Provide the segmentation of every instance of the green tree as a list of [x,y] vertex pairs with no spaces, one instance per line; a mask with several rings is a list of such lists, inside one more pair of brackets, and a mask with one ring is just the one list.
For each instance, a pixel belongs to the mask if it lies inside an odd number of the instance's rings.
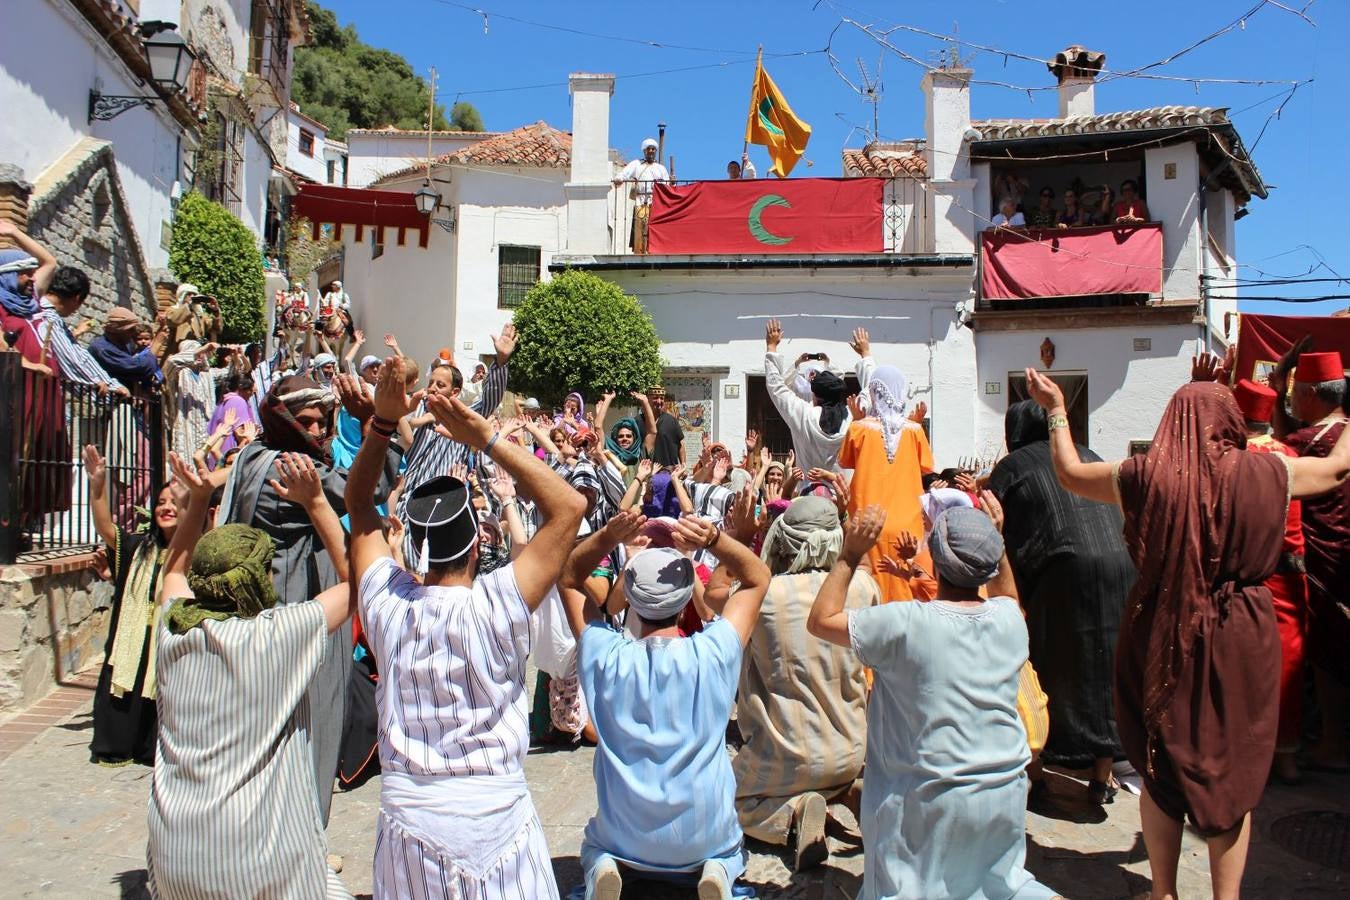
[[221,339],[232,343],[259,340],[266,330],[265,299],[265,281],[261,255],[251,231],[225,208],[192,191],[179,204],[173,224],[169,263],[178,281],[191,283],[218,300],[224,323]]
[[455,103],[451,110],[450,127],[455,130],[481,132],[485,129],[480,113],[472,104],[462,101]]
[[621,392],[646,389],[659,382],[662,367],[659,338],[651,319],[635,297],[626,294],[617,286],[590,273],[568,270],[531,288],[513,316],[521,338],[511,361],[512,388],[529,393],[548,403],[560,403],[568,391],[579,390],[592,397],[605,390]]
[[[304,113],[328,125],[330,136],[342,140],[349,128],[372,128],[388,125],[406,129],[425,129],[430,89],[402,55],[363,43],[352,25],[341,27],[334,13],[308,0],[312,45],[296,49],[292,79],[292,97]],[[456,129],[484,131],[480,114],[470,103],[459,103],[452,111]],[[436,103],[431,127],[442,130],[449,126],[444,106]]]

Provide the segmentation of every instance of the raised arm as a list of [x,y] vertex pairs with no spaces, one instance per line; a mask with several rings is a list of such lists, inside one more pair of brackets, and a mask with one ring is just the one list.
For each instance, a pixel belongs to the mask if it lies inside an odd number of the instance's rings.
[[1302,457],[1289,459],[1290,468],[1291,496],[1296,497],[1314,496],[1333,490],[1345,482],[1350,475],[1350,425],[1346,425],[1342,431],[1330,454],[1326,458]]
[[673,536],[676,547],[685,552],[695,552],[704,548],[716,556],[719,562],[719,571],[725,569],[728,576],[741,586],[726,601],[721,614],[736,630],[743,646],[748,644],[759,616],[763,599],[768,590],[771,574],[767,566],[747,547],[706,520],[686,515],[678,522]]
[[797,396],[787,384],[778,350],[783,336],[782,328],[777,319],[771,319],[766,328],[766,350],[765,371],[766,385],[770,399],[794,435],[803,433],[808,425],[819,416],[812,404]]
[[325,590],[316,599],[323,605],[329,632],[337,630],[351,615],[355,607],[357,592],[348,588],[349,568],[343,530],[340,520],[327,499],[321,478],[311,458],[304,454],[287,452],[280,455],[275,464],[279,478],[269,482],[280,498],[301,506],[305,510],[334,566],[341,584]]
[[629,541],[639,533],[646,520],[636,509],[621,512],[609,520],[604,527],[575,544],[568,557],[559,581],[559,587],[579,590],[602,560],[620,544]]
[[886,519],[885,508],[874,505],[863,509],[845,524],[843,545],[839,555],[820,588],[808,616],[807,629],[812,635],[835,645],[849,647],[848,616],[845,605],[850,584],[861,560],[876,542]]
[[643,420],[643,447],[645,455],[649,456],[654,452],[657,426],[655,413],[649,399],[645,393],[637,392],[631,392],[632,398],[638,402],[642,410]]
[[623,511],[640,504],[646,485],[652,474],[653,464],[650,459],[641,459],[638,464],[636,475],[632,482],[628,485],[624,495],[619,505],[619,509]]
[[1067,424],[1067,414],[1062,392],[1054,382],[1029,367],[1026,372],[1028,393],[1046,410],[1049,427],[1051,456],[1058,481],[1065,490],[1091,500],[1114,505],[1118,504],[1113,481],[1113,464],[1108,462],[1084,462],[1080,459]]
[[[99,536],[110,549],[117,546],[118,531],[111,514],[107,492],[107,471],[105,461],[94,445],[85,445],[82,455],[89,491],[89,503],[95,529]],[[152,511],[156,501],[152,498]]]
[[9,239],[17,248],[28,254],[38,261],[38,267],[34,275],[36,292],[39,297],[46,292],[57,266],[57,260],[51,252],[8,220],[0,220],[0,237]]
[[600,399],[596,404],[594,410],[594,422],[596,430],[604,435],[604,424],[609,410],[616,396],[614,391],[604,391],[601,395]]
[[402,357],[388,357],[380,367],[375,394],[373,417],[360,449],[349,471],[344,496],[350,529],[350,579],[359,584],[367,569],[382,557],[390,556],[388,544],[382,532],[380,518],[376,510],[374,496],[387,455],[388,444],[401,418],[410,412],[410,401],[404,390],[405,367]]
[[487,421],[457,399],[441,394],[429,399],[428,406],[451,438],[483,453],[515,479],[518,489],[535,500],[543,523],[514,565],[516,582],[523,600],[531,611],[536,609],[558,577],[571,550],[586,506],[584,499],[545,464],[523,448],[508,441],[499,441]]
[[684,481],[685,470],[683,464],[678,464],[670,469],[672,487],[676,495],[682,514],[689,515],[695,511],[695,507]]
[[203,459],[199,456],[195,463],[189,463],[175,453],[170,453],[169,462],[175,477],[188,491],[186,510],[181,511],[165,559],[161,584],[160,602],[165,603],[173,599],[195,596],[187,583],[187,575],[193,550],[202,533],[210,498],[214,488]]

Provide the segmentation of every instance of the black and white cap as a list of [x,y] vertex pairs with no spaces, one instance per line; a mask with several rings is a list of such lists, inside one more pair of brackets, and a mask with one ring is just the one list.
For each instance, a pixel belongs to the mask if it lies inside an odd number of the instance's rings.
[[450,563],[462,557],[478,542],[478,521],[470,501],[470,491],[465,483],[449,476],[440,476],[424,483],[411,492],[406,509],[407,523],[415,545],[420,545],[421,565]]

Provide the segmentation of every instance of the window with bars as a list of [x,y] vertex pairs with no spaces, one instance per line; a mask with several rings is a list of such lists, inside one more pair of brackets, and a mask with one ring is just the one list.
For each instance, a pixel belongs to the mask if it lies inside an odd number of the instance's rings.
[[499,308],[510,309],[519,306],[529,289],[539,281],[541,264],[541,252],[540,247],[505,245],[499,245],[498,302]]

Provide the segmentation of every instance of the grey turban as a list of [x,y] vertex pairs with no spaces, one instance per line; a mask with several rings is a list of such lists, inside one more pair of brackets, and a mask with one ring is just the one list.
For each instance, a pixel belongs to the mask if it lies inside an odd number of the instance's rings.
[[623,572],[625,593],[630,606],[645,621],[660,621],[678,614],[692,598],[694,590],[695,570],[691,560],[672,548],[655,548],[642,550],[631,557]]
[[975,588],[983,585],[996,575],[1004,552],[1004,541],[990,518],[982,511],[966,507],[957,507],[942,512],[934,523],[929,540],[929,547],[934,565],[942,579],[958,587]]
[[832,501],[816,496],[808,495],[794,499],[783,514],[777,517],[766,532],[761,552],[761,558],[775,575],[790,574],[829,569],[837,559],[842,546],[843,534],[836,505]]

